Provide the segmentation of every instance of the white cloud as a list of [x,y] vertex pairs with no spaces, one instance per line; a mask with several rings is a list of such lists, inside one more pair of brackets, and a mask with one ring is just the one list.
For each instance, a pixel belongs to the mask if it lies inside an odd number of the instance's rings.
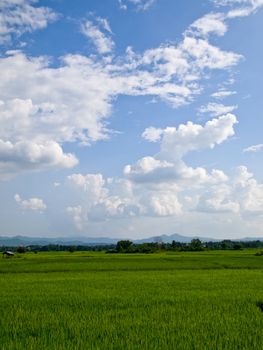
[[171,191],[171,187],[162,186],[159,190],[149,187],[142,188],[135,185],[127,179],[103,179],[101,174],[75,174],[68,177],[69,182],[73,185],[78,194],[78,198],[79,204],[75,206],[71,206],[67,207],[66,211],[72,218],[76,226],[80,229],[86,228],[89,223],[99,221],[101,222],[113,219],[133,218],[141,216],[161,216],[180,215],[181,211],[181,205],[177,197],[176,191]]
[[[159,183],[152,183],[148,182],[143,184],[123,179],[103,179],[101,174],[77,174],[73,177],[69,177],[69,181],[75,186],[78,204],[74,206],[68,206],[66,210],[79,230],[85,231],[91,225],[97,222],[106,222],[110,225],[117,220],[122,220],[129,217],[129,221],[142,217],[146,218],[167,217],[179,217],[182,221],[187,214],[189,218],[194,217],[195,213],[209,213],[213,215],[219,214],[224,215],[232,214],[231,220],[238,220],[242,217],[246,219],[259,217],[263,215],[263,185],[257,183],[252,174],[248,172],[246,167],[241,166],[236,169],[236,174],[232,177],[227,177],[221,170],[213,170],[214,181],[207,181],[200,183],[198,187],[191,181],[187,183],[182,183],[174,178],[172,182],[166,181]],[[99,180],[96,186],[98,186],[95,197],[92,189],[91,178]],[[101,180],[103,180],[103,185],[101,185]]]
[[168,216],[181,215],[183,208],[181,193],[190,190],[197,190],[203,186],[210,186],[227,182],[228,178],[222,171],[214,169],[209,173],[202,167],[193,168],[186,165],[182,159],[185,154],[191,151],[209,147],[213,148],[215,144],[219,144],[234,134],[233,126],[237,122],[234,115],[226,115],[208,122],[203,126],[194,124],[190,122],[185,125],[181,125],[177,128],[165,128],[160,134],[160,152],[154,157],[150,156],[142,158],[134,165],[127,165],[124,170],[125,179],[104,179],[101,174],[74,174],[68,177],[68,180],[79,193],[79,202],[77,206],[70,206],[67,210],[79,227],[81,222],[85,226],[88,222],[96,220],[109,220],[113,218],[144,216]]
[[218,91],[212,94],[211,93],[211,97],[221,100],[227,97],[237,94],[237,92],[235,91],[233,91],[222,89]]
[[65,154],[58,143],[50,141],[43,143],[37,143],[29,141],[21,141],[14,143],[7,141],[0,140],[0,179],[7,179],[13,176],[19,172],[32,171],[37,171],[46,170],[50,168],[70,168],[75,166],[78,162],[78,161],[74,155],[69,153]]
[[240,203],[242,209],[245,213],[254,214],[258,214],[263,215],[263,184],[259,184],[254,178],[253,174],[249,172],[245,166],[240,166],[237,170],[237,174],[235,180],[234,178],[234,183],[236,191],[235,193]]
[[236,109],[237,109],[237,106],[235,105],[227,106],[222,104],[216,103],[209,103],[206,105],[204,105],[199,108],[199,112],[202,113],[208,113],[213,116],[218,116],[226,113],[230,113]]
[[[132,48],[128,48],[126,53],[123,57],[99,56],[67,55],[61,58],[61,63],[56,67],[45,57],[28,57],[20,51],[10,51],[0,58],[0,69],[1,73],[0,88],[1,97],[0,106],[0,120],[1,124],[0,135],[2,150],[0,161],[0,177],[5,178],[20,171],[67,167],[77,164],[77,160],[74,155],[63,153],[63,146],[66,142],[87,144],[108,138],[110,132],[107,128],[106,119],[110,116],[113,102],[118,95],[139,96],[148,96],[161,99],[175,108],[190,103],[202,90],[201,81],[209,71],[221,69],[227,70],[238,63],[242,57],[232,52],[224,51],[211,44],[205,36],[210,32],[222,34],[226,28],[221,24],[219,14],[209,14],[201,20],[194,23],[190,29],[197,28],[204,37],[196,38],[185,33],[182,41],[176,45],[168,44],[137,54],[133,52]],[[82,29],[88,37],[92,39],[99,53],[111,53],[114,45],[110,37],[112,33],[108,20],[98,17],[92,22],[87,20]],[[38,161],[32,161],[26,151],[21,151],[24,146],[25,150],[40,148],[43,155],[49,153],[51,148],[55,149],[55,158],[40,156]],[[144,134],[145,139],[155,142],[161,135],[157,129],[147,129]],[[134,0],[133,5],[148,7],[150,2]],[[16,6],[25,6],[25,1],[16,1]],[[218,105],[213,115],[218,115]],[[220,113],[229,111],[221,108]],[[7,160],[8,154],[11,158],[9,164]]]
[[[158,140],[160,141],[160,151],[154,157],[150,156],[138,160],[135,165],[127,165],[124,169],[124,175],[148,197],[148,201],[154,209],[153,212],[157,215],[180,215],[180,213],[185,211],[184,204],[184,198],[186,193],[191,193],[192,198],[195,192],[201,191],[212,186],[219,186],[228,182],[228,176],[222,171],[214,168],[210,173],[204,168],[200,167],[194,168],[184,163],[183,157],[190,152],[207,148],[213,148],[216,144],[220,144],[235,134],[233,127],[237,121],[234,115],[229,114],[209,121],[203,126],[190,122],[177,128],[173,127],[168,127],[162,130],[157,129]],[[150,134],[154,136],[154,128],[150,128],[151,132]],[[185,205],[189,206],[189,201],[186,201]],[[164,209],[164,203],[168,204]],[[148,136],[146,132],[143,137]],[[159,202],[156,201],[159,197]],[[192,202],[199,202],[195,200]]]
[[263,0],[211,0],[218,6],[230,6],[231,10],[227,13],[227,18],[232,18],[248,16],[256,12],[259,8],[263,6]]
[[74,174],[68,177],[72,189],[77,196],[75,200],[76,205],[67,207],[67,211],[79,229],[84,231],[94,222],[109,222],[109,226],[115,219],[122,220],[128,217],[130,221],[142,217],[146,218],[167,217],[180,217],[181,221],[188,215],[193,217],[199,213],[209,213],[213,215],[228,215],[228,219],[235,220],[242,218],[259,217],[263,215],[263,184],[259,184],[243,165],[238,167],[234,176],[228,176],[222,170],[216,169],[209,171],[202,167],[193,168],[185,163],[183,157],[190,152],[210,148],[225,141],[235,133],[233,128],[237,121],[234,115],[229,114],[209,121],[203,126],[189,122],[176,128],[170,127],[159,129],[150,128],[142,136],[151,141],[160,142],[160,151],[154,156],[147,156],[140,159],[133,165],[127,165],[124,169],[124,178],[117,179],[112,178],[106,179],[100,174]]
[[241,55],[236,54],[232,52],[228,52],[220,50],[219,48],[210,44],[207,40],[194,38],[190,37],[186,37],[181,45],[181,48],[196,60],[196,66],[200,69],[206,69],[204,68],[213,69],[226,69],[232,66],[237,64],[242,57]]
[[229,114],[209,121],[203,126],[189,122],[178,127],[168,127],[158,132],[160,136],[160,150],[153,158],[152,156],[144,157],[136,162],[134,165],[127,165],[124,169],[124,175],[131,181],[138,184],[175,184],[181,188],[185,186],[190,186],[194,188],[204,184],[213,184],[227,181],[227,177],[221,170],[213,169],[209,174],[206,169],[201,167],[194,168],[184,163],[183,157],[190,152],[200,150],[207,148],[214,148],[215,145],[219,145],[230,137],[234,135],[234,125],[237,123],[236,116]]
[[106,18],[98,17],[96,17],[97,22],[101,25],[103,29],[107,31],[108,33],[113,34],[112,30],[108,21]]
[[128,7],[127,6],[123,1],[124,0],[118,0],[119,8],[122,10],[127,10]]
[[182,211],[182,206],[179,202],[177,195],[168,191],[167,190],[167,194],[162,192],[158,194],[158,193],[150,197],[150,205],[153,211],[153,214],[157,216],[173,216],[180,215]]
[[73,207],[74,206],[70,206],[66,208],[66,213],[72,218],[75,225],[78,230],[83,230],[84,228],[83,221],[85,221],[85,215],[81,206],[80,205]]
[[[0,138],[5,146],[10,144],[12,149],[16,149],[29,139],[32,144],[44,146],[52,144],[60,152],[60,159],[52,160],[49,164],[59,168],[63,165],[67,167],[77,163],[76,159],[71,155],[63,154],[62,146],[66,142],[76,142],[87,144],[108,138],[109,131],[106,127],[106,119],[110,116],[112,104],[116,97],[121,95],[158,97],[176,108],[190,102],[201,90],[200,82],[208,69],[228,69],[233,65],[237,64],[241,56],[231,52],[225,52],[210,44],[207,40],[186,37],[177,45],[167,45],[146,51],[140,55],[135,54],[131,48],[127,49],[126,56],[109,59],[105,57],[88,57],[80,55],[69,55],[62,57],[59,67],[53,67],[47,58],[43,57],[31,58],[19,51],[10,51],[0,58],[0,69],[1,73],[0,88],[1,95],[0,112],[0,119],[1,125]],[[17,164],[21,163],[24,167],[16,166],[11,163],[6,167],[6,158],[4,154],[0,171],[5,175],[25,170],[28,163],[28,170],[32,170],[31,162],[21,158]],[[101,18],[96,18],[97,22],[109,33],[111,29],[107,21]],[[47,162],[42,158],[44,163],[39,165],[38,170],[47,168]],[[109,50],[104,48],[100,52]]]
[[103,33],[102,29],[103,29],[109,33],[107,34],[112,34],[112,33],[111,29],[107,20],[99,17],[100,18],[97,18],[98,25],[97,25],[93,23],[89,20],[82,24],[81,28],[81,32],[88,38],[93,42],[97,50],[100,54],[107,54],[112,52],[114,48],[115,45],[112,39],[104,33]]
[[110,218],[131,217],[137,215],[140,210],[139,205],[134,204],[135,199],[134,198],[130,182],[124,179],[104,179],[101,174],[74,174],[68,177],[68,181],[72,188],[79,193],[79,200],[81,203],[77,206],[69,206],[66,211],[72,216],[74,221],[79,223],[79,227],[81,222],[96,221],[104,221]]
[[237,213],[240,211],[240,207],[239,203],[232,199],[230,187],[225,184],[223,186],[217,187],[211,190],[211,188],[200,196],[198,204],[196,209],[199,211],[219,213],[230,212]]
[[27,200],[23,200],[18,193],[14,197],[15,200],[18,205],[24,210],[29,210],[41,212],[45,210],[47,207],[43,200],[39,198],[30,198]]
[[200,196],[198,205],[196,210],[221,213],[219,212],[228,212],[239,213],[244,216],[249,215],[263,215],[263,184],[258,184],[251,172],[250,174],[245,166],[239,166],[236,170],[236,175],[231,178],[227,183],[211,188],[206,191]]
[[30,0],[1,0],[0,7],[0,44],[6,42],[10,42],[13,35],[17,36],[21,36],[24,32],[31,32],[38,29],[42,29],[46,27],[48,23],[56,20],[58,16],[49,8],[43,6],[39,7],[33,5],[38,1]]
[[167,127],[163,132],[160,149],[159,157],[168,160],[175,160],[180,158],[189,152],[206,148],[214,148],[215,145],[220,144],[235,134],[233,128],[237,121],[236,117],[232,114],[227,114],[208,121],[204,126],[191,122],[187,122],[187,124],[181,124],[178,128],[174,127]]
[[79,174],[74,174],[70,176],[69,175],[68,180],[71,182],[77,187],[81,189],[88,196],[92,203],[93,203],[97,204],[100,200],[100,199],[105,197],[107,195],[107,191],[104,186],[105,184],[105,180],[104,180],[102,175],[100,174],[89,174],[85,175]]
[[191,34],[197,36],[202,36],[206,37],[210,34],[215,34],[221,36],[223,36],[226,32],[228,28],[225,22],[225,15],[221,13],[210,13],[198,19],[192,24],[187,32],[187,34]]
[[128,8],[128,5],[132,5],[135,6],[136,10],[141,11],[145,11],[147,10],[154,4],[155,0],[118,0],[119,5],[120,9],[125,10],[129,9]]
[[255,153],[259,152],[263,150],[263,144],[256,144],[258,145],[253,145],[248,147],[244,149],[243,148],[243,152],[248,152]]
[[[212,45],[206,40],[186,36],[180,44],[176,45],[167,45],[154,49],[147,50],[142,56],[132,56],[131,62],[129,68],[136,69],[136,74],[125,79],[125,85],[127,89],[132,87],[132,92],[137,95],[146,94],[157,96],[170,104],[174,107],[178,107],[192,101],[194,97],[202,91],[199,82],[204,76],[207,70],[222,69],[228,69],[232,66],[237,64],[242,56],[236,54],[231,52],[225,52]],[[135,89],[135,84],[138,85]]]
[[11,137],[17,141],[21,138],[43,140],[51,139],[61,142],[79,140],[83,142],[96,141],[105,137],[103,126],[101,122],[110,112],[111,107],[109,99],[111,95],[110,78],[106,73],[89,58],[82,56],[65,56],[59,68],[51,68],[48,61],[44,57],[30,58],[19,52],[12,52],[7,56],[0,59],[0,68],[1,74],[0,89],[3,100],[0,107],[1,130],[0,134],[2,138]]
[[159,141],[163,132],[163,129],[151,127],[147,128],[146,128],[143,133],[142,136],[144,139],[150,142],[155,142]]

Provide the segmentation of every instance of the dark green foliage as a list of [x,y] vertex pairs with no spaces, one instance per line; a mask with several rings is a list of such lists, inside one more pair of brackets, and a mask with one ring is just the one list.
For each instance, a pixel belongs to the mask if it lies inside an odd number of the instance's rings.
[[17,252],[21,254],[25,253],[26,252],[26,248],[24,246],[21,246],[17,247]]
[[69,246],[68,250],[71,254],[72,253],[76,251],[76,247],[74,245],[70,245],[72,246]]
[[129,250],[131,247],[133,243],[129,240],[121,240],[117,242],[116,248],[117,252],[129,252]]
[[233,245],[233,249],[236,250],[241,250],[243,246],[241,243],[236,243]]
[[256,304],[263,313],[263,302],[257,302]]
[[201,241],[199,240],[201,239],[192,239],[190,244],[189,246],[189,250],[194,251],[201,251],[203,250],[203,246]]

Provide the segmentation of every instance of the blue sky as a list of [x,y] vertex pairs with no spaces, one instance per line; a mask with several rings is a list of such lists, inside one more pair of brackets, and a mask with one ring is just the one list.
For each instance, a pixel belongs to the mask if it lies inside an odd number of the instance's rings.
[[189,0],[181,2],[170,0],[31,1],[27,0],[2,0],[0,6],[0,124],[0,235],[59,236],[103,236],[135,238],[174,233],[224,238],[253,237],[262,236],[263,212],[263,140],[262,97],[263,51],[261,35],[263,28],[263,0]]

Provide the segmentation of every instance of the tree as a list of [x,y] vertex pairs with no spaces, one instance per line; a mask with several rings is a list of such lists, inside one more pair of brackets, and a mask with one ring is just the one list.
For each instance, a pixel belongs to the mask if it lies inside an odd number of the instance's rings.
[[231,249],[232,245],[232,244],[231,240],[223,240],[221,243],[221,249],[225,250],[226,249]]
[[200,251],[204,249],[203,248],[202,243],[200,239],[192,239],[190,245],[190,250],[196,251]]
[[241,250],[242,248],[242,244],[240,243],[236,243],[233,245],[233,249],[236,250]]
[[128,240],[121,240],[117,242],[116,248],[117,252],[125,252],[129,251],[133,243],[132,241]]
[[76,251],[76,247],[74,245],[70,245],[72,246],[69,246],[68,250],[71,254],[72,253]]
[[26,248],[24,246],[20,246],[18,247],[17,248],[17,252],[22,254],[23,253],[27,252],[26,251]]
[[181,242],[176,242],[178,241],[173,240],[171,244],[172,249],[178,249],[182,247],[182,246]]

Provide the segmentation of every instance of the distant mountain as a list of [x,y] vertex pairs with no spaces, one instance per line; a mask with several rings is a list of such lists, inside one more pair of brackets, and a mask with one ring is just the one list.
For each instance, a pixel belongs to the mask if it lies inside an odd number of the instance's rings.
[[190,243],[192,239],[197,238],[198,238],[202,241],[208,242],[209,241],[220,241],[219,239],[207,238],[197,236],[193,236],[191,237],[185,236],[175,233],[176,234],[167,235],[155,236],[143,239],[133,241],[135,242],[133,243],[139,243],[137,244],[144,243],[157,242],[170,243],[174,240],[175,241],[183,243]]
[[263,241],[263,236],[261,237],[247,237],[240,239],[243,241],[255,241],[260,240],[258,241]]
[[103,245],[116,244],[119,239],[113,239],[105,237],[98,237],[94,238],[88,237],[83,237],[75,239],[76,238],[42,238],[22,236],[6,237],[0,237],[0,246],[18,246],[20,245],[24,246],[33,245],[47,245],[51,244],[66,245]]
[[[14,246],[43,245],[53,244],[64,245],[107,245],[116,244],[120,239],[115,238],[101,237],[93,237],[61,238],[42,238],[22,236],[6,237],[8,236],[0,236],[0,246]],[[154,236],[147,238],[132,240],[133,242],[138,244],[156,242],[171,243],[173,240],[178,242],[187,243],[191,242],[192,239],[197,238],[204,242],[212,241],[213,242],[220,241],[223,239],[218,239],[196,236],[190,236],[192,237],[185,236],[175,233],[176,234],[166,235]],[[263,240],[263,235],[261,238],[257,237],[251,238],[248,237],[240,239],[231,239],[234,241],[244,241]]]

